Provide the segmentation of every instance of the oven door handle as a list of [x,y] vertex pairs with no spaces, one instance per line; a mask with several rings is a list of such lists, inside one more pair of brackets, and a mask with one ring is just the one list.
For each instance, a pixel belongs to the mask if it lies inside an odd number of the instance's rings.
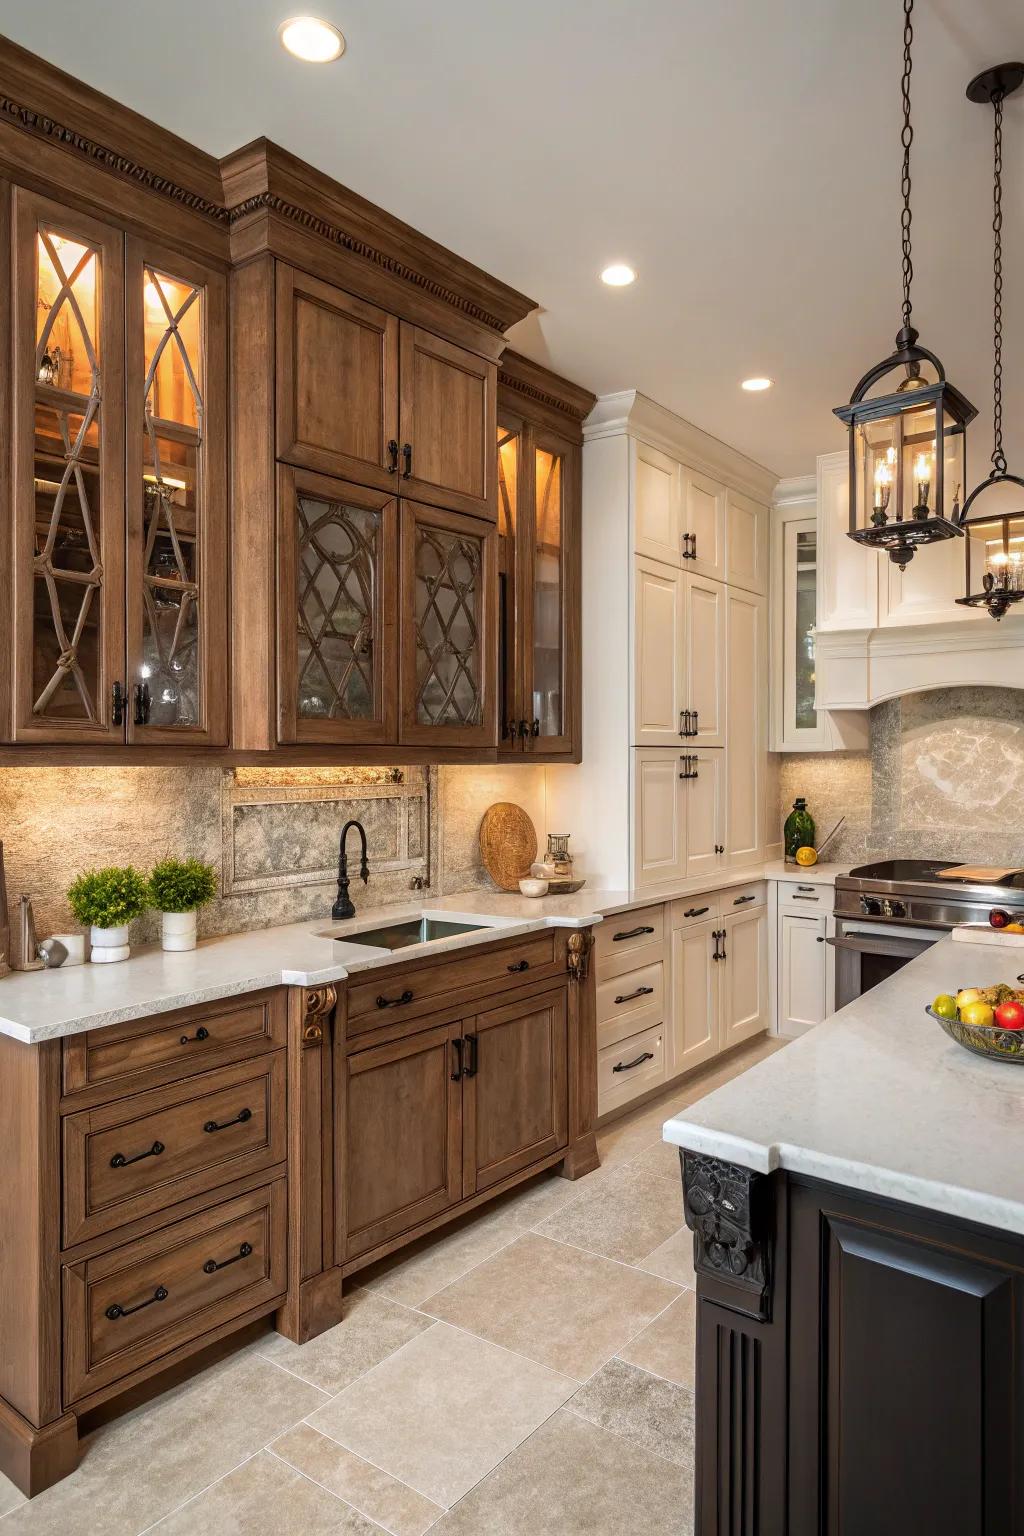
[[826,938],[826,943],[836,948],[849,950],[857,953],[868,954],[897,958],[913,958],[931,947],[931,941],[901,940],[859,936],[855,938],[840,936]]

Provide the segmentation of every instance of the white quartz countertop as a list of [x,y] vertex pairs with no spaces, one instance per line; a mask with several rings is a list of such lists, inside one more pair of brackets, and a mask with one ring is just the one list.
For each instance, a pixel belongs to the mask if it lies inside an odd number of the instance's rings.
[[830,1019],[665,1123],[664,1140],[763,1172],[780,1168],[1024,1235],[1024,1068],[972,1055],[948,1037],[923,1009],[939,993],[973,985],[1015,984],[1024,967],[1024,953],[993,946],[956,944],[946,937]]

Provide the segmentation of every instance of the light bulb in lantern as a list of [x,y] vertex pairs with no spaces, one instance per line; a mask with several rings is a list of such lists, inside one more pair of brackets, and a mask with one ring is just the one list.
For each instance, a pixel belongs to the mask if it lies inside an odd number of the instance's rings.
[[929,510],[929,500],[931,488],[931,467],[932,463],[931,454],[924,452],[918,452],[914,465],[915,499],[914,515],[920,518],[927,517]]
[[[887,455],[887,460],[877,462],[874,474],[874,493],[872,521],[877,527],[886,522],[893,478],[892,467]],[[889,454],[894,453],[890,447]]]

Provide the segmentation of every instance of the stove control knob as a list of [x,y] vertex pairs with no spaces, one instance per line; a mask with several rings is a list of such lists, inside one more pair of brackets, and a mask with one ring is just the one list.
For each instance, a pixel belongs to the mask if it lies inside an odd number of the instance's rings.
[[906,918],[908,910],[906,902],[895,900],[888,904],[889,910],[886,914],[897,918]]
[[866,915],[881,915],[882,911],[882,907],[880,901],[876,898],[861,895],[860,902],[862,913]]

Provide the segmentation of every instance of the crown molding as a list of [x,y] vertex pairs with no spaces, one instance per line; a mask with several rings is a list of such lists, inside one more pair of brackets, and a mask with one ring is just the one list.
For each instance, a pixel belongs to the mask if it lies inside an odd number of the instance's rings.
[[545,367],[508,348],[502,355],[499,364],[499,384],[550,408],[570,416],[581,424],[594,407],[597,397],[590,391],[562,377]]
[[778,480],[776,474],[634,389],[600,396],[584,425],[584,441],[590,441],[623,434],[640,440],[682,462],[691,469],[722,481],[761,503],[769,503]]
[[772,497],[772,505],[777,507],[800,506],[810,503],[817,505],[817,475],[813,472],[807,475],[783,478],[777,482]]

